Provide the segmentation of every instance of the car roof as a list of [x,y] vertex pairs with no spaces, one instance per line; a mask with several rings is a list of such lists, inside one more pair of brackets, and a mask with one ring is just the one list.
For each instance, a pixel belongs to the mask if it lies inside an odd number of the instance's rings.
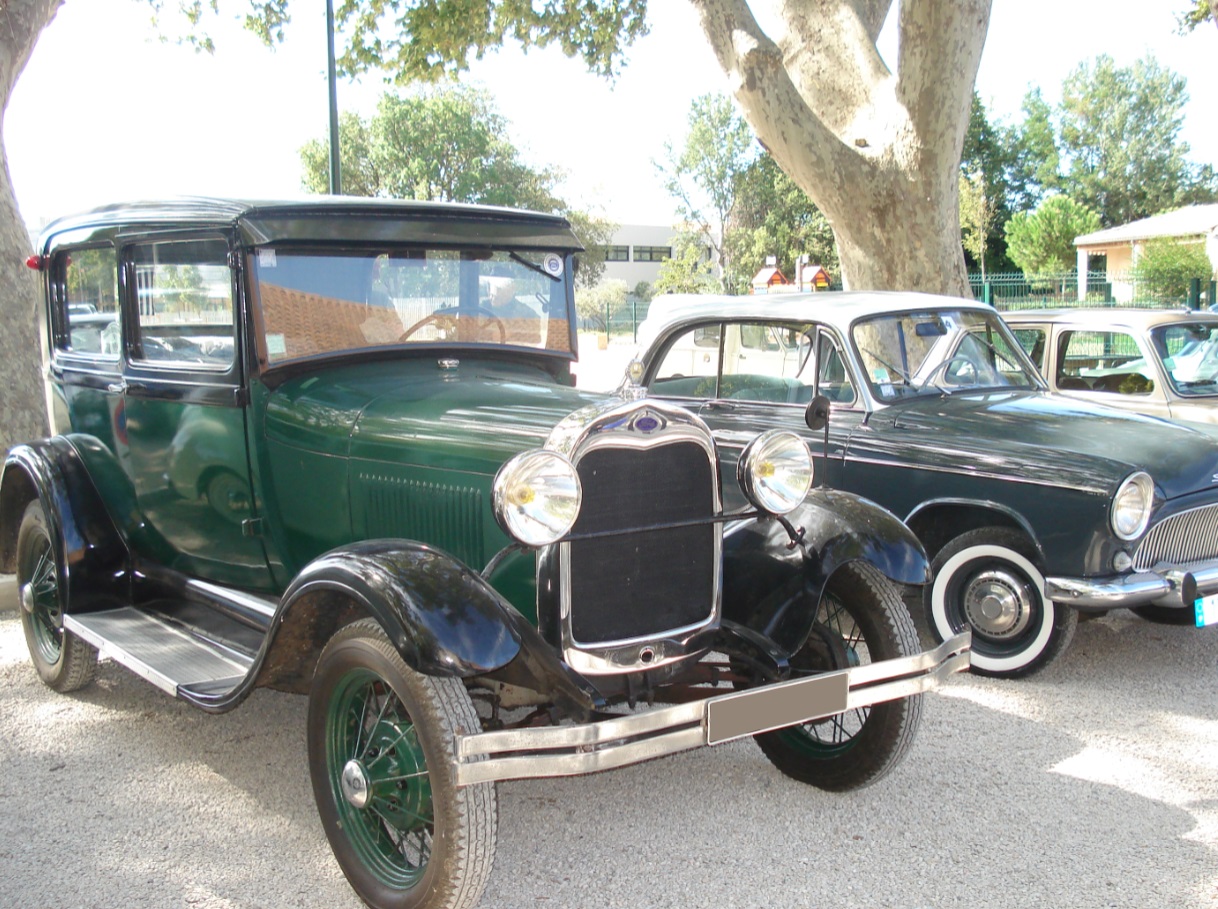
[[639,342],[644,346],[672,325],[698,320],[699,317],[729,319],[777,319],[797,321],[817,321],[836,326],[843,332],[857,319],[889,313],[950,309],[994,312],[993,307],[973,300],[943,295],[900,291],[830,291],[799,294],[788,293],[738,296],[715,294],[672,294],[653,297],[645,320],[640,327]]
[[[259,200],[194,197],[138,201],[107,205],[51,222],[42,232],[38,248],[46,250],[54,239],[68,233],[78,236],[146,225],[161,228],[236,228],[248,244],[295,242],[423,242],[444,245],[506,244],[520,248],[545,248],[578,251],[583,249],[566,219],[560,216],[491,206],[339,196],[318,196],[294,200]],[[335,222],[342,219],[342,229],[335,229]]]
[[1046,322],[1062,322],[1091,326],[1097,328],[1117,326],[1144,329],[1164,324],[1205,322],[1218,324],[1218,313],[1183,309],[1165,309],[1118,307],[1101,308],[1064,308],[1002,312],[1003,318],[1011,325]]

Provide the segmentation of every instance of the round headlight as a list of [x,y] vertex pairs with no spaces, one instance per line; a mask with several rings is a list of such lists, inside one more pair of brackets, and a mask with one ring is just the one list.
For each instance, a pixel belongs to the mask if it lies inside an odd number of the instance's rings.
[[794,510],[806,497],[813,479],[813,461],[807,444],[795,433],[779,430],[770,430],[758,436],[747,445],[738,463],[738,480],[748,500],[759,509],[774,514],[786,514]]
[[1113,500],[1111,511],[1111,525],[1115,535],[1124,540],[1131,540],[1140,536],[1145,530],[1149,521],[1153,505],[1154,489],[1153,482],[1150,476],[1143,472],[1137,472],[1124,479]]
[[532,450],[514,456],[500,468],[493,483],[493,505],[496,517],[505,531],[518,541],[530,546],[543,546],[554,542],[568,533],[578,517],[582,496],[582,488],[574,466],[563,455],[547,450]]

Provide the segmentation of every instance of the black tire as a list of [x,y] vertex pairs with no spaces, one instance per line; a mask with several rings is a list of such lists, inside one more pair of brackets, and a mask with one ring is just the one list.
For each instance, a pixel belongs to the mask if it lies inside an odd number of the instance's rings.
[[366,619],[341,629],[327,644],[319,658],[310,693],[307,736],[310,771],[318,811],[332,850],[351,886],[368,905],[378,909],[469,909],[479,901],[492,868],[497,832],[497,797],[493,782],[457,788],[454,779],[456,734],[477,732],[481,728],[471,700],[459,679],[427,677],[409,669],[378,624]]
[[[835,717],[756,735],[755,739],[766,756],[784,775],[828,791],[845,791],[864,787],[881,779],[902,760],[914,740],[921,716],[921,694],[853,710]],[[812,674],[916,654],[920,650],[916,630],[896,588],[872,565],[855,561],[835,571],[818,606],[815,625],[807,643],[790,661],[796,673]]]
[[1130,610],[1147,621],[1158,624],[1177,626],[1192,626],[1196,624],[1195,610],[1188,608],[1177,608],[1158,606],[1152,604],[1134,608]]
[[27,504],[18,532],[16,576],[21,604],[21,621],[33,665],[44,683],[53,690],[63,693],[77,690],[90,684],[95,679],[98,656],[96,649],[63,627],[63,567],[59,564],[44,510],[39,499]]
[[1022,534],[1006,528],[983,528],[960,535],[943,547],[932,561],[933,581],[924,589],[924,602],[929,628],[939,642],[968,627],[972,630],[971,671],[980,675],[1004,678],[1026,677],[1043,669],[1066,651],[1078,625],[1078,611],[1044,598],[1044,580],[1033,545]]

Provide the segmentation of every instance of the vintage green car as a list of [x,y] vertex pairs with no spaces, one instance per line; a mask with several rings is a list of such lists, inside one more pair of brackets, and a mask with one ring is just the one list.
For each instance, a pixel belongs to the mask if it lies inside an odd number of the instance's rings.
[[[904,519],[931,555],[934,581],[923,588],[926,622],[940,641],[972,629],[972,671],[1002,677],[1026,676],[1052,663],[1070,644],[1080,611],[1095,613],[1127,607],[1152,620],[1199,625],[1218,622],[1218,433],[1052,395],[996,311],[975,302],[921,293],[854,292],[750,297],[674,296],[657,298],[640,330],[639,379],[651,393],[693,410],[712,428],[728,466],[756,432],[803,429],[820,472],[835,487],[865,495]],[[830,417],[810,431],[804,425],[810,402],[823,398]]]
[[[792,432],[759,433],[722,483],[718,450],[707,424],[685,409],[636,394],[590,395],[571,386],[576,340],[573,280],[580,244],[563,218],[489,208],[331,199],[286,204],[197,200],[109,207],[49,225],[31,262],[45,285],[50,436],[9,451],[0,485],[0,570],[15,572],[32,664],[50,687],[66,692],[89,683],[102,654],[205,712],[229,711],[260,685],[309,695],[307,746],[317,808],[339,864],[361,898],[373,907],[475,905],[490,872],[497,827],[496,781],[594,772],[751,735],[781,772],[828,790],[874,782],[904,756],[920,719],[920,693],[969,663],[967,634],[923,653],[898,589],[927,579],[925,552],[900,521],[870,502],[813,484],[808,446]],[[723,507],[723,486],[741,505]]]

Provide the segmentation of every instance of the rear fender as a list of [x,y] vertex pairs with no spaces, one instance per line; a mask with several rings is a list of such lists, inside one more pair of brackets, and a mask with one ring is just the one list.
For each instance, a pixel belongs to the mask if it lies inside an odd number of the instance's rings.
[[799,649],[810,631],[815,614],[814,605],[819,602],[829,578],[842,566],[853,561],[867,561],[897,585],[922,585],[930,579],[927,557],[916,537],[893,514],[866,499],[837,490],[822,488],[814,489],[802,505],[786,517],[790,525],[803,532],[801,543],[793,547],[787,529],[775,518],[759,518],[731,528],[724,538],[724,618],[764,635],[789,654]]
[[110,452],[89,436],[56,437],[14,447],[6,457],[0,491],[0,569],[11,572],[16,566],[16,540],[22,516],[30,500],[40,499],[45,512],[58,564],[63,572],[59,579],[63,609],[69,612],[86,612],[127,602],[130,592],[131,560],[128,544],[98,491],[97,483],[117,472],[119,485],[129,488],[129,482]]
[[317,606],[338,596],[361,607],[381,625],[406,663],[423,675],[465,678],[486,677],[541,691],[569,714],[584,715],[593,708],[591,697],[522,615],[476,572],[444,552],[413,541],[392,539],[361,542],[332,550],[305,567],[282,597],[279,622],[290,625],[309,614],[316,635],[325,639],[337,629],[339,616],[334,613],[332,623],[320,619]]

